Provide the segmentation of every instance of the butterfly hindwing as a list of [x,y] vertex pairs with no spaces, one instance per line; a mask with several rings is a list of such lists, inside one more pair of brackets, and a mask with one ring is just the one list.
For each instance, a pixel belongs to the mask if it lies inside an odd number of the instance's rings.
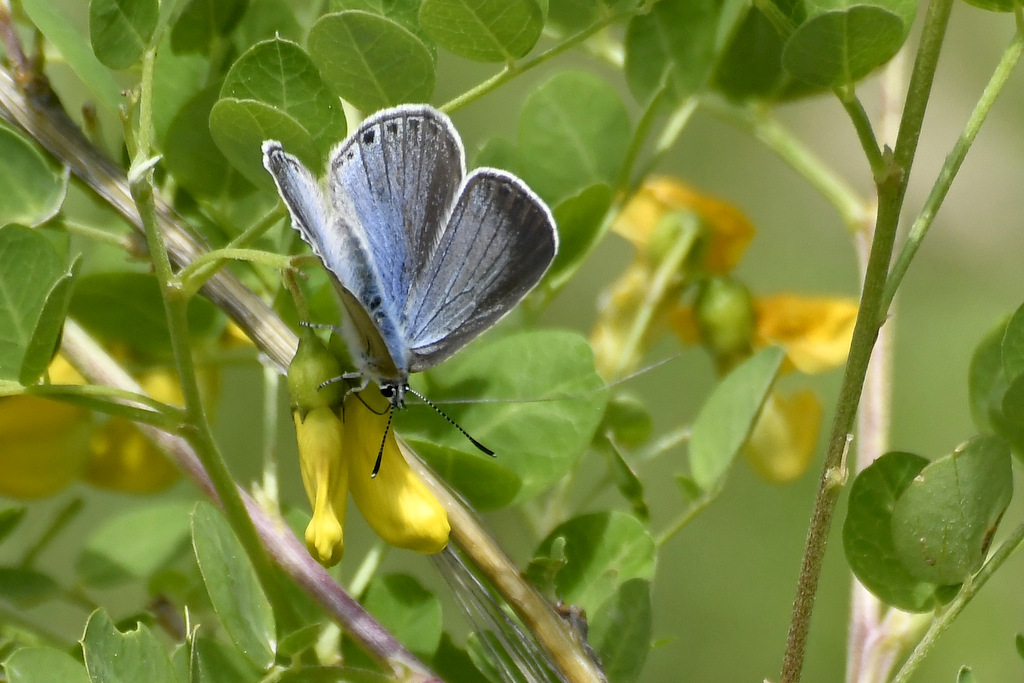
[[433,254],[417,275],[405,308],[406,332],[410,346],[412,371],[426,369],[442,361],[495,323],[508,312],[538,283],[557,252],[558,240],[553,219],[545,204],[517,177],[498,169],[479,168],[467,177]]

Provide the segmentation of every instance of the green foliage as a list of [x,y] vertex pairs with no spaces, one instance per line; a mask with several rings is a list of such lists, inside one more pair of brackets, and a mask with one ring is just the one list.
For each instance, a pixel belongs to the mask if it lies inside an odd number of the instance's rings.
[[[0,603],[17,617],[0,629],[3,678],[12,681],[376,681],[420,671],[454,681],[555,679],[557,646],[583,667],[566,680],[589,679],[595,661],[611,683],[645,680],[654,637],[731,642],[727,633],[692,634],[715,605],[686,603],[679,619],[666,619],[665,586],[689,588],[662,553],[695,517],[746,482],[730,473],[754,442],[785,452],[804,434],[787,434],[783,383],[807,381],[791,370],[812,338],[789,339],[802,321],[776,321],[737,262],[746,244],[729,206],[669,179],[659,193],[648,180],[674,166],[680,146],[689,168],[743,165],[689,132],[736,127],[783,160],[828,201],[851,230],[880,235],[919,208],[903,205],[909,161],[900,155],[920,131],[929,84],[915,83],[896,152],[889,154],[856,94],[906,44],[919,8],[913,0],[283,0],[24,0],[14,4],[14,34],[42,41],[3,61],[28,93],[28,118],[4,114],[0,141],[0,482],[15,473],[95,481],[97,471],[118,467],[143,480],[159,466],[142,458],[155,443],[100,413],[141,417],[133,397],[92,386],[52,389],[63,334],[89,379],[160,374],[182,408],[158,412],[185,473],[210,472],[224,510],[143,489],[144,500],[107,497],[75,484],[92,506],[77,538],[40,503],[0,507]],[[329,276],[300,257],[308,252],[287,226],[260,148],[275,139],[319,176],[332,150],[366,116],[383,107],[429,101],[453,118],[472,163],[517,173],[549,206],[557,224],[560,250],[540,286],[508,319],[447,362],[411,377],[413,388],[497,457],[487,456],[437,412],[415,399],[386,423],[455,494],[446,504],[451,556],[434,562],[445,583],[409,552],[369,550],[361,528],[345,528],[346,565],[332,577],[290,544],[269,544],[274,570],[227,493],[264,470],[255,498],[270,515],[284,507],[300,537],[315,539],[327,497],[340,527],[347,493],[320,487],[348,451],[295,466],[276,425],[286,420],[272,371],[262,375],[265,398],[252,389],[259,367],[286,367],[294,338],[281,320],[335,324],[339,314]],[[1013,493],[1013,463],[1024,457],[1024,310],[1023,306],[992,329],[973,352],[967,383],[976,436],[934,461],[904,450],[887,453],[853,477],[842,533],[846,562],[859,581],[888,607],[932,616],[925,651],[1021,541],[1024,527],[999,533]],[[892,312],[866,308],[840,388],[815,520],[827,519],[856,453],[838,452],[861,400],[886,402],[860,389],[877,328]],[[775,110],[797,98],[840,96],[874,172],[846,180],[828,166],[849,125],[828,120],[828,147],[811,151]],[[656,395],[607,358],[625,350],[641,364],[677,354],[677,338],[720,351],[706,364],[722,374],[707,388],[698,368],[679,381],[673,365]],[[333,441],[352,447],[353,417],[340,408],[353,385],[339,380],[334,336],[326,376],[308,383],[303,407],[329,407]],[[706,294],[723,281],[743,292],[743,321],[719,315],[712,335]],[[35,612],[62,603],[89,607],[69,640]],[[900,283],[890,254],[870,251],[883,265],[864,281],[864,301]],[[915,225],[927,229],[959,167],[947,161]],[[1003,82],[995,78],[954,152],[971,142]],[[155,216],[164,242],[144,243],[124,228]],[[912,633],[882,633],[909,664]],[[693,229],[668,247],[655,228],[685,224]],[[258,353],[234,340],[228,317],[262,344]],[[1020,13],[1010,0],[967,0],[983,10]],[[487,517],[506,553],[479,526],[474,512],[501,511]],[[945,28],[927,24],[920,44],[940,46]],[[804,568],[822,564],[812,545],[828,528],[813,528]],[[1024,43],[1018,35],[999,68],[1007,75]],[[572,329],[597,305],[591,337]],[[82,351],[82,329],[110,352]],[[565,622],[554,636],[541,630],[553,614]],[[532,558],[524,569],[505,565],[503,555]],[[786,196],[749,208],[760,218]],[[469,613],[469,629],[457,624],[456,605]],[[192,296],[211,275],[210,298]],[[876,180],[879,199],[857,193]],[[918,54],[920,75],[937,54]],[[59,414],[57,398],[82,411]],[[760,183],[740,168],[735,182]],[[63,133],[72,119],[86,135]],[[904,253],[916,254],[917,227]],[[956,680],[975,680],[965,666]]]

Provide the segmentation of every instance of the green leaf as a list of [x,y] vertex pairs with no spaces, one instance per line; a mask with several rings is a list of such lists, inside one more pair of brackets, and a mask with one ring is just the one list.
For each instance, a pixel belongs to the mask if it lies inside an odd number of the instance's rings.
[[504,138],[496,137],[487,140],[477,152],[473,161],[473,167],[492,167],[506,170],[520,176],[519,163],[519,153],[516,144]]
[[299,45],[283,39],[271,39],[254,45],[234,62],[223,83],[220,97],[241,100],[253,100],[268,104],[290,117],[300,125],[324,152],[346,135],[346,121],[338,96],[328,88],[311,59]]
[[627,581],[620,586],[613,596],[602,605],[590,622],[589,639],[590,644],[600,657],[605,675],[609,681],[625,683],[639,680],[639,676],[651,647],[652,625],[651,582],[638,578]]
[[[64,274],[62,265],[56,252],[47,239],[32,229],[16,225],[0,227],[0,379],[20,381],[26,358],[34,344],[40,344],[43,340],[36,340],[36,333],[48,300]],[[50,342],[51,353],[56,336]]]
[[555,575],[555,595],[564,602],[581,606],[593,615],[631,579],[653,580],[656,558],[656,548],[653,539],[641,523],[632,516],[612,511],[579,516],[561,524],[546,537],[535,553],[536,558],[549,557],[560,538],[564,541],[564,554],[567,562]]
[[613,441],[608,441],[608,447],[610,468],[618,490],[631,505],[634,515],[643,523],[648,524],[650,520],[650,512],[644,496],[644,487],[642,482],[633,470]]
[[714,490],[723,485],[726,474],[745,443],[760,413],[763,404],[771,389],[785,354],[781,348],[771,347],[757,353],[732,370],[717,386],[700,411],[693,425],[690,442],[690,464],[692,477],[704,491]]
[[928,462],[925,458],[906,452],[890,452],[879,458],[857,476],[851,487],[847,515],[843,528],[843,544],[847,561],[859,581],[883,602],[908,612],[928,612],[941,602],[936,594],[938,587],[911,574],[901,562],[894,545],[892,529],[892,512],[899,498]]
[[[122,87],[108,68],[99,62],[86,38],[77,29],[86,24],[84,3],[56,3],[51,0],[23,0],[20,5],[36,27],[56,49],[101,104],[115,114],[122,103]],[[77,12],[83,13],[80,17]]]
[[211,504],[200,502],[192,513],[192,535],[195,554],[214,609],[232,640],[252,664],[263,672],[274,663],[276,648],[276,630],[274,614],[250,561],[229,525]]
[[970,365],[968,381],[969,396],[972,418],[978,430],[982,432],[991,431],[993,427],[992,410],[1000,411],[1002,398],[1008,385],[1003,372],[1003,358],[1002,345],[1008,321],[1004,319],[997,324],[976,347]]
[[[751,4],[743,8],[744,13],[731,33],[727,45],[718,57],[711,80],[711,87],[736,102],[754,98],[770,101],[786,100],[824,90],[796,78],[782,67],[782,57],[784,42],[777,29],[758,7]],[[796,1],[791,0],[789,5],[797,5]],[[788,15],[787,8],[780,8]]]
[[323,630],[323,625],[319,623],[313,623],[300,628],[288,634],[282,638],[278,646],[278,654],[284,657],[292,658],[315,647],[320,636]]
[[229,198],[242,196],[254,189],[253,185],[238,173],[217,146],[210,129],[211,111],[219,96],[220,85],[215,85],[196,93],[194,97],[184,104],[168,128],[164,156],[164,163],[180,185],[197,198]]
[[566,71],[552,77],[531,94],[524,105],[519,124],[519,153],[521,174],[531,187],[549,202],[555,205],[595,184],[614,185],[630,143],[631,127],[627,111],[613,88],[602,79],[589,73]]
[[555,259],[545,278],[545,285],[554,290],[560,289],[575,273],[604,234],[604,217],[611,205],[612,197],[612,186],[602,183],[587,187],[575,195],[565,199],[555,207],[553,211],[559,235],[559,248]]
[[17,649],[2,663],[9,683],[51,683],[56,680],[65,683],[90,683],[90,678],[83,664],[64,652],[54,648],[30,646]]
[[376,577],[370,584],[362,603],[365,608],[394,636],[420,658],[429,659],[437,649],[440,642],[442,627],[442,609],[439,599],[412,577],[404,574],[392,574]]
[[11,506],[0,509],[0,543],[21,524],[26,514],[26,508],[23,506]]
[[966,665],[960,666],[957,676],[956,683],[976,683],[976,679],[971,668]]
[[280,141],[288,152],[295,155],[312,168],[317,168],[321,154],[309,132],[295,119],[265,103],[252,100],[224,98],[218,100],[211,110],[209,126],[215,143],[224,155],[243,176],[259,188],[270,191],[274,188],[273,181],[262,165],[261,145],[264,140],[273,139]]
[[26,349],[20,375],[20,383],[26,386],[33,384],[42,376],[56,352],[71,298],[75,277],[80,261],[76,259],[69,270],[56,280],[46,295],[31,341]]
[[509,468],[506,457],[491,458],[485,457],[473,448],[473,453],[458,449],[462,447],[472,448],[463,444],[441,445],[425,440],[422,434],[433,430],[430,423],[440,418],[436,413],[432,415],[420,410],[421,415],[396,418],[402,433],[419,456],[429,463],[432,469],[449,485],[461,494],[472,507],[481,510],[495,509],[511,505],[521,490],[523,483],[518,474]]
[[[191,668],[191,677],[186,680],[214,683],[247,683],[260,680],[260,673],[233,644],[202,636],[196,636],[192,642],[191,667],[185,662],[185,672]],[[182,648],[184,654],[188,654],[188,649]]]
[[89,618],[81,641],[86,668],[93,683],[137,683],[142,680],[148,683],[176,683],[174,672],[165,650],[146,625],[139,623],[133,631],[123,633],[118,630],[105,610],[97,609]]
[[[513,472],[523,483],[513,501],[530,500],[565,475],[590,443],[603,414],[607,396],[603,380],[596,374],[592,351],[587,340],[577,333],[544,330],[513,334],[492,342],[475,344],[437,368],[414,376],[414,388],[436,403],[475,438],[497,453],[497,463]],[[492,460],[476,450],[461,434],[429,408],[412,404],[399,416],[402,433],[411,441],[424,441],[486,461]],[[439,462],[435,452],[422,451],[426,460],[443,474],[444,462]]]
[[678,103],[699,91],[708,79],[716,59],[716,34],[722,9],[723,0],[663,0],[655,5],[650,12],[633,17],[629,23],[625,38],[625,76],[630,89],[637,101],[647,103],[663,88],[672,103]]
[[62,206],[68,186],[68,173],[63,170],[47,155],[34,144],[18,133],[4,125],[0,125],[0,159],[4,160],[0,168],[0,185],[4,190],[0,195],[0,224],[18,223],[28,226],[37,226],[53,218]]
[[0,567],[0,598],[13,604],[22,610],[47,600],[57,595],[60,590],[59,586],[50,576],[30,568],[14,567]]
[[102,64],[112,69],[123,69],[134,65],[149,46],[159,17],[159,0],[89,0],[89,26],[91,43],[96,56]]
[[528,53],[536,43],[543,29],[544,19],[541,7],[536,0],[424,0],[419,13],[419,22],[425,32],[439,44],[455,54],[477,61],[510,62]]
[[236,44],[246,46],[271,38],[278,37],[301,43],[305,40],[306,30],[299,25],[292,2],[288,0],[249,0],[248,9],[234,32]]
[[940,585],[951,585],[963,582],[981,567],[998,523],[1012,496],[1012,472],[1009,448],[1003,440],[993,436],[978,436],[961,445],[950,455],[939,459],[924,468],[907,487],[894,506],[892,517],[893,542],[902,564],[916,577]]
[[477,683],[483,679],[482,674],[475,666],[469,654],[454,643],[448,633],[444,632],[441,636],[439,645],[431,661],[431,667],[446,683]]
[[1014,313],[1005,324],[1005,331],[1002,338],[1001,347],[1002,368],[1006,381],[1011,381],[1024,373],[1024,305],[1022,305]]
[[[188,546],[188,514],[192,504],[187,501],[172,501],[133,509],[104,521],[90,535],[76,563],[77,578],[85,585],[99,587],[111,586],[131,580],[144,579],[166,567],[184,554]],[[124,539],[133,539],[127,544]]]
[[579,32],[596,22],[601,16],[601,7],[602,3],[598,0],[551,0],[547,18],[547,25],[555,28],[564,34],[569,35]]
[[601,433],[610,433],[618,443],[631,448],[635,448],[647,442],[653,433],[653,423],[652,418],[644,403],[637,397],[631,394],[620,392],[613,396],[609,402],[601,428]]
[[1015,637],[1015,646],[1018,654],[1024,661],[1024,634],[1018,633]]
[[861,4],[822,12],[810,17],[797,28],[786,43],[782,57],[783,67],[796,77],[816,86],[835,87],[852,85],[894,56],[904,42],[908,25],[899,13],[878,5]]
[[435,75],[433,55],[422,40],[394,20],[363,11],[353,10],[324,15],[312,27],[308,41],[310,54],[326,81],[346,100],[362,111],[368,112],[405,102],[427,101],[434,90]]
[[191,0],[180,14],[171,31],[171,45],[174,52],[180,54],[192,52],[208,52],[212,43],[217,39],[230,33],[246,11],[247,7],[247,0]]
[[[210,67],[208,60],[201,55],[193,54],[178,54],[171,47],[169,35],[166,31],[157,51],[154,67],[152,92],[153,102],[153,122],[154,132],[160,148],[166,154],[169,150],[167,136],[173,121],[180,116],[182,108],[203,89]],[[208,121],[203,121],[202,128],[208,131]]]
[[[136,354],[165,359],[171,352],[170,338],[158,283],[152,273],[102,272],[78,278],[70,308],[71,314],[91,333],[105,341],[129,346]],[[200,297],[193,297],[188,306],[189,330],[195,338],[215,336],[222,328],[223,323],[212,304]]]
[[963,0],[969,4],[984,10],[999,12],[1013,12],[1018,5],[1016,0]]

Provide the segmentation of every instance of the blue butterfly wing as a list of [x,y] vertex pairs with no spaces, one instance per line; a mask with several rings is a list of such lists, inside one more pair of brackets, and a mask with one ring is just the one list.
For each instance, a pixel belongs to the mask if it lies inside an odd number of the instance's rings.
[[383,111],[368,118],[355,132],[332,152],[328,172],[329,199],[341,215],[350,216],[353,232],[358,232],[367,245],[387,298],[398,316],[408,300],[414,279],[428,259],[443,228],[457,191],[465,175],[463,146],[449,119],[433,108],[421,105],[405,105]]
[[496,169],[480,168],[467,177],[433,251],[421,268],[413,285],[404,315],[411,355],[410,370],[419,371],[436,365],[494,324],[517,304],[541,279],[557,253],[558,239],[553,218],[547,206],[518,177]]
[[348,315],[348,325],[343,327],[351,351],[364,370],[376,380],[402,378],[408,373],[404,343],[394,344],[394,340],[401,338],[396,315],[385,310],[385,290],[365,238],[353,226],[354,217],[338,211],[326,202],[315,178],[297,158],[285,152],[278,141],[266,141],[263,146],[264,166],[272,176],[291,215],[293,227],[321,260],[334,277],[339,295]]

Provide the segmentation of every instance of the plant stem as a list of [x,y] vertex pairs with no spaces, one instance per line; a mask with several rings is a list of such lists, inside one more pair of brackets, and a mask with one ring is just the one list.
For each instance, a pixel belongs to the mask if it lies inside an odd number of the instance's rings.
[[887,160],[888,172],[875,177],[879,199],[879,210],[865,274],[863,290],[849,356],[841,387],[835,416],[817,492],[800,573],[781,674],[781,683],[795,683],[801,676],[811,618],[832,519],[840,490],[833,481],[847,443],[847,435],[851,432],[871,353],[878,331],[885,318],[885,312],[881,307],[888,268],[891,258],[902,205],[953,0],[932,0],[928,9],[901,122],[895,150]]
[[706,98],[701,102],[704,106],[746,130],[765,145],[802,177],[834,207],[851,233],[862,228],[866,218],[865,201],[836,171],[828,166],[775,118],[752,107],[740,107],[717,98]]
[[588,27],[571,36],[553,47],[530,59],[517,63],[508,63],[501,71],[439,107],[442,112],[449,113],[461,108],[485,95],[518,76],[540,65],[580,43],[599,31],[622,18],[633,15],[635,11],[631,9],[604,17]]
[[915,221],[889,275],[883,300],[883,310],[888,310],[898,288],[932,223],[960,167],[993,105],[1009,78],[1024,51],[1024,31],[1019,29],[1005,50],[995,70],[951,152],[947,156],[929,195]]
[[840,88],[835,90],[836,95],[845,109],[853,124],[862,148],[868,160],[876,185],[885,180],[890,170],[884,159],[880,149],[869,118],[852,86],[848,88]]
[[155,51],[152,47],[143,54],[141,78],[139,88],[139,113],[138,148],[129,171],[129,188],[138,210],[145,233],[156,278],[159,284],[168,324],[174,358],[185,404],[187,427],[190,433],[188,440],[194,447],[211,480],[225,515],[246,551],[265,591],[275,608],[275,613],[285,632],[295,621],[293,611],[247,512],[230,473],[216,445],[203,405],[194,362],[189,345],[188,300],[175,278],[157,218],[152,177],[153,161],[150,157],[152,132],[152,91]]

